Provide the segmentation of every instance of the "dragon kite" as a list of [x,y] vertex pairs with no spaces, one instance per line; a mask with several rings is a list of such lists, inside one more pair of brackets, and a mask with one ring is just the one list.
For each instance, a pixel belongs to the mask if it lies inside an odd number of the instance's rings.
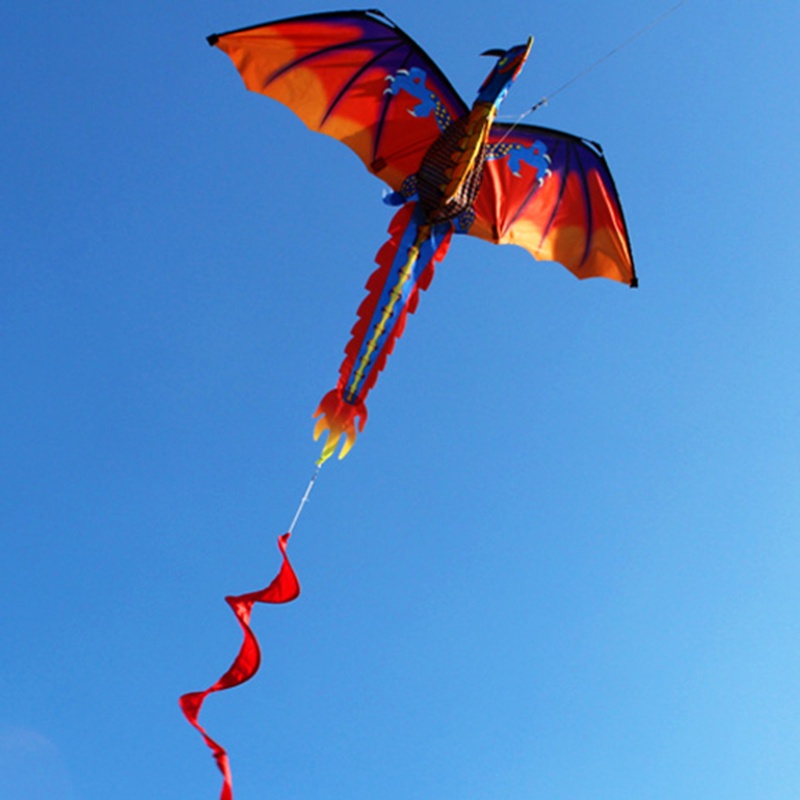
[[366,398],[418,302],[419,292],[429,286],[437,263],[444,259],[453,233],[469,234],[492,242],[520,244],[538,259],[558,261],[579,278],[602,276],[636,286],[636,278],[619,199],[600,147],[584,139],[537,126],[496,124],[497,110],[530,54],[533,39],[507,50],[488,50],[497,60],[469,109],[437,66],[413,40],[378,11],[353,11],[306,15],[208,37],[210,43],[230,56],[248,89],[266,95],[291,108],[309,128],[336,138],[355,151],[367,168],[393,190],[384,201],[401,207],[388,228],[392,238],[381,248],[341,366],[337,387],[324,396],[316,412],[315,438],[329,432],[319,462],[332,455],[343,438],[339,458],[346,456],[367,419]]
[[[309,14],[210,36],[207,41],[229,55],[248,89],[268,96],[289,107],[310,128],[342,141],[358,155],[368,170],[390,187],[384,201],[399,208],[389,226],[390,238],[377,253],[377,267],[366,284],[368,294],[360,306],[335,387],[323,397],[316,412],[315,439],[327,434],[316,469],[339,448],[339,459],[347,454],[368,418],[365,402],[418,300],[447,251],[453,234],[468,234],[498,244],[519,244],[537,259],[559,262],[579,278],[602,277],[637,286],[630,244],[616,188],[599,145],[584,138],[537,126],[495,122],[499,107],[530,54],[533,39],[511,48],[485,51],[497,60],[469,108],[429,56],[382,12],[371,10]],[[211,689],[182,696],[181,708],[211,746],[224,775],[223,800],[232,797],[227,754],[201,728],[196,719],[206,694],[246,681],[258,668],[259,650],[248,624],[253,602],[287,602],[299,594],[299,586],[286,556],[287,534],[278,541],[284,558],[277,578],[263,591],[228,599],[244,630],[245,641],[233,666]]]

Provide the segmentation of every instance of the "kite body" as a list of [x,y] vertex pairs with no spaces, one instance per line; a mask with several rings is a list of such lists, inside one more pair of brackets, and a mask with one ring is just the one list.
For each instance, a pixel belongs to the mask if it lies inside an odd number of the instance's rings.
[[249,89],[270,96],[292,109],[308,127],[340,140],[359,156],[368,169],[393,189],[384,201],[401,206],[390,226],[390,238],[376,256],[378,267],[367,283],[368,295],[360,307],[336,388],[324,396],[316,412],[315,438],[328,433],[318,464],[324,462],[342,442],[339,458],[347,454],[367,418],[365,400],[418,301],[419,292],[429,286],[436,264],[444,257],[453,233],[467,233],[494,243],[518,243],[538,259],[558,261],[580,278],[602,276],[636,286],[630,246],[616,189],[599,146],[584,139],[537,126],[495,124],[496,111],[528,57],[533,40],[507,50],[487,51],[498,59],[469,109],[437,66],[413,40],[376,10],[306,15],[209,37],[209,42],[229,55]]

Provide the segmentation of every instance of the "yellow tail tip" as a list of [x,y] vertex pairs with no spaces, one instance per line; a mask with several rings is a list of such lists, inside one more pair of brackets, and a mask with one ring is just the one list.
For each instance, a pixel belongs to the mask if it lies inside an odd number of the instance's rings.
[[318,417],[314,430],[314,440],[317,441],[323,433],[328,433],[320,456],[316,463],[320,466],[333,455],[342,440],[342,445],[338,457],[341,461],[352,448],[356,440],[357,432],[363,430],[367,415],[366,408],[362,402],[351,404],[344,400],[338,387],[324,396],[313,417]]

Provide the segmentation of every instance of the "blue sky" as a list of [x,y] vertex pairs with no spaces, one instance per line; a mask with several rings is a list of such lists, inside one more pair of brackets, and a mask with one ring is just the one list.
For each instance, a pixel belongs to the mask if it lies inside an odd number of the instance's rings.
[[[524,250],[458,237],[371,396],[369,425],[346,461],[326,465],[289,548],[304,591],[289,607],[257,607],[253,618],[266,659],[252,684],[208,700],[201,720],[231,753],[237,798],[345,798],[732,800],[795,797],[800,789],[800,495],[797,490],[800,436],[797,99],[799,8],[794,0],[754,3],[690,2],[528,119],[602,142],[620,191],[641,281],[637,291],[606,281],[578,282],[560,266],[535,263]],[[222,597],[263,587],[279,567],[275,539],[288,526],[317,456],[309,415],[335,382],[341,355],[392,212],[380,203],[382,187],[346,148],[307,130],[282,106],[245,91],[229,61],[203,41],[209,33],[336,5],[244,2],[47,4],[31,0],[7,11],[3,51],[0,327],[2,438],[0,673],[0,794],[5,800],[218,797],[219,778],[207,749],[179,714],[177,696],[210,685],[231,662],[241,634]],[[468,101],[488,69],[479,52],[536,37],[535,50],[502,110],[513,118],[663,12],[670,2],[441,2],[382,5],[436,60]]]

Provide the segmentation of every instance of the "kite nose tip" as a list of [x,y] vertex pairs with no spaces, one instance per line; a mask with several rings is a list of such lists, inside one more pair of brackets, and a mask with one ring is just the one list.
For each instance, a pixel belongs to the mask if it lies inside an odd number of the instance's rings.
[[525,50],[522,56],[519,63],[524,64],[529,56],[534,42],[534,37],[530,34],[525,45]]

